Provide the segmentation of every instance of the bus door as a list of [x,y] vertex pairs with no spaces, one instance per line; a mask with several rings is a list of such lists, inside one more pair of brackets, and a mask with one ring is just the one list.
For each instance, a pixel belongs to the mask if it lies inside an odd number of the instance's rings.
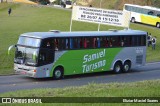
[[41,67],[41,65],[45,65],[53,63],[55,55],[55,49],[54,40],[52,39],[45,39],[43,40],[42,41],[42,42],[39,53],[38,63]]

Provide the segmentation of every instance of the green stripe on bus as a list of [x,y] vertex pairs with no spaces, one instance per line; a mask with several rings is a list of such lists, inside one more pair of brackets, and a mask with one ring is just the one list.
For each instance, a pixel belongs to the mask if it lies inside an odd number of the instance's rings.
[[70,50],[65,53],[55,62],[51,72],[50,75],[52,77],[53,72],[55,68],[59,66],[63,66],[64,70],[64,75],[80,74],[87,73],[98,72],[110,70],[112,63],[115,57],[122,49],[123,48],[110,48],[106,49],[101,48],[103,49],[97,49],[79,50]]

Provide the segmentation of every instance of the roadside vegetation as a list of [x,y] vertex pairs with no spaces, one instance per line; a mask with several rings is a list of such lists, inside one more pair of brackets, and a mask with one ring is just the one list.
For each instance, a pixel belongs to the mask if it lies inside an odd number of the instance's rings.
[[[32,5],[8,3],[0,3],[0,54],[0,75],[5,74],[10,74],[14,73],[13,68],[13,64],[14,50],[8,57],[7,51],[9,46],[13,44],[16,44],[18,39],[19,35],[26,32],[39,32],[53,30],[69,31],[71,14],[71,11],[58,9],[43,6],[39,5]],[[159,50],[160,52],[160,37],[158,34],[160,33],[160,29],[154,27],[146,26],[139,24],[132,24],[131,22],[130,28],[132,29],[143,30],[153,34],[152,35],[157,37],[157,47],[155,51],[152,51],[150,46],[147,51],[147,62],[159,61],[160,59]],[[98,30],[98,25],[96,24],[77,22],[73,21],[72,31],[94,31]],[[110,29],[122,29],[124,28],[110,26],[102,25],[101,26],[100,30],[104,31]],[[8,14],[8,8],[10,7],[12,8],[12,12],[10,16]]]
[[[89,83],[88,85],[77,87],[56,88],[35,89],[31,90],[24,90],[12,92],[9,92],[1,94],[0,97],[160,97],[160,91],[159,93],[160,84],[160,80],[152,80],[150,81],[145,81],[130,83],[115,83],[103,84]],[[138,106],[153,105],[153,103],[143,103],[145,104],[139,103],[132,103],[134,104],[124,103],[119,104],[113,103],[114,104],[109,103],[105,104],[95,103],[96,104],[88,103],[91,105],[106,105],[113,106],[122,105],[131,106],[129,105]],[[76,104],[68,104],[69,105],[74,105],[78,106],[81,105],[85,105],[89,104],[79,103],[80,104],[74,103]],[[66,106],[67,104],[59,103],[54,103],[54,105],[59,105]],[[49,104],[43,104],[44,106]],[[22,104],[25,106],[26,106],[26,104]],[[15,105],[17,105],[16,103]]]
[[160,0],[101,0],[103,1],[100,0],[76,0],[76,3],[80,5],[83,5],[87,6],[92,5],[94,7],[100,7],[100,2],[101,1],[101,8],[114,9],[123,9],[123,5],[127,3],[130,4],[146,5],[150,6],[159,7],[160,9]]

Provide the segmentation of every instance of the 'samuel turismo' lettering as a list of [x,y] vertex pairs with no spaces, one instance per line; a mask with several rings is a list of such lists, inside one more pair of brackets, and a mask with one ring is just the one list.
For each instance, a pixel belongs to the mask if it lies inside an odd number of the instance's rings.
[[83,73],[86,72],[92,71],[96,69],[100,68],[106,65],[106,60],[99,60],[98,62],[90,63],[88,62],[92,62],[91,61],[99,59],[105,57],[105,49],[101,51],[100,52],[89,55],[87,54],[88,55],[84,55],[83,61],[84,59],[83,63],[83,67],[82,65],[83,71]]
[[105,48],[104,50],[94,54],[88,55],[89,54],[85,55],[84,56],[83,61],[84,59],[83,63],[89,62],[93,60],[95,60],[100,58],[105,57]]

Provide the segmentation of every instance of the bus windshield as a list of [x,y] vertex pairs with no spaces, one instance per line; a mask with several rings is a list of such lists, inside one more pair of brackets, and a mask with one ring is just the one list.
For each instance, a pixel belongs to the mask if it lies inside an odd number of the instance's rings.
[[30,66],[36,66],[37,64],[38,49],[36,48],[37,49],[33,48],[29,48],[20,46],[17,46],[15,56],[14,62],[20,64],[24,64]]
[[19,38],[18,43],[20,45],[30,46],[35,47],[40,47],[40,44],[41,40],[39,39],[27,37],[23,37],[23,36]]

